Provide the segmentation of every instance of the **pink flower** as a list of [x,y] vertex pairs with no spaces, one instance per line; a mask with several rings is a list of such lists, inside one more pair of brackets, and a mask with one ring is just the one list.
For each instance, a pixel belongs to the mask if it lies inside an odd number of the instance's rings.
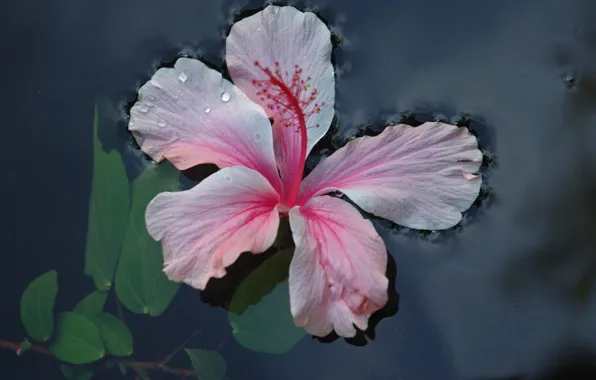
[[482,158],[475,139],[466,128],[435,122],[426,123],[416,128],[405,125],[388,126],[379,136],[355,139],[323,161],[302,181],[306,156],[328,130],[334,114],[334,71],[330,60],[332,49],[329,30],[314,14],[301,12],[292,7],[269,6],[262,11],[235,24],[226,40],[226,61],[235,86],[198,60],[180,58],[173,68],[161,68],[139,91],[139,100],[132,109],[129,127],[143,150],[157,161],[166,159],[182,170],[204,163],[214,163],[222,169],[187,191],[161,193],[150,202],[146,214],[147,228],[152,237],[163,244],[164,271],[171,280],[183,282],[203,290],[211,277],[220,278],[242,252],[262,253],[272,245],[276,236],[281,215],[288,214],[296,247],[289,274],[291,310],[295,323],[314,335],[324,336],[334,330],[342,337],[354,336],[357,328],[366,329],[370,315],[387,303],[386,248],[372,224],[347,202],[325,194],[339,190],[366,211],[407,227],[434,230],[452,227],[461,220],[461,212],[469,208],[478,195],[481,181],[478,171]]

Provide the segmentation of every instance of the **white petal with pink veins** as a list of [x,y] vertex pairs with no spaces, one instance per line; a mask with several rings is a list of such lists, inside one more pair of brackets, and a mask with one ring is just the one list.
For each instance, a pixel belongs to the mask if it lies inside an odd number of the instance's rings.
[[279,224],[279,215],[277,207],[279,200],[278,194],[264,177],[256,171],[242,167],[228,167],[211,175],[190,190],[178,192],[165,192],[158,195],[149,203],[146,213],[147,230],[155,240],[161,240],[164,257],[164,271],[170,280],[186,283],[195,288],[204,289],[209,279],[223,277],[226,272],[225,268],[234,263],[241,253],[247,251],[261,253],[270,247],[274,242]]
[[404,226],[419,229],[444,229],[456,225],[461,219],[461,213],[469,208],[478,196],[482,180],[480,175],[475,175],[482,163],[482,154],[478,148],[476,139],[466,128],[437,122],[428,122],[416,127],[401,124],[388,127],[379,135],[374,137],[365,136],[351,141],[329,157],[322,160],[302,183],[299,204],[307,202],[311,197],[339,190],[366,211]]
[[348,203],[340,199],[326,196],[312,198],[304,207],[295,207],[290,210],[289,217],[296,249],[290,268],[289,282],[290,290],[291,311],[296,324],[315,336],[324,336],[334,330],[342,337],[353,337],[356,332],[354,325],[363,330],[367,328],[370,315],[385,305],[388,298],[388,280],[385,275],[387,260],[387,255],[384,243],[375,230],[370,221],[364,219],[357,210]]
[[302,12],[290,6],[281,7],[271,5],[260,12],[234,24],[226,41],[226,62],[233,81],[239,87],[252,99],[261,105],[274,120],[274,128],[275,151],[282,178],[286,184],[292,182],[288,187],[296,186],[301,177],[304,160],[316,142],[322,138],[329,128],[334,114],[335,82],[331,57],[332,47],[329,30],[317,16],[310,12]]
[[278,189],[279,183],[273,149],[272,135],[270,123],[262,108],[250,100],[243,92],[228,81],[222,78],[221,74],[195,59],[181,58],[176,61],[174,68],[161,68],[154,75],[139,91],[139,101],[132,107],[129,127],[143,151],[159,162],[165,158],[171,162],[179,169],[183,170],[202,163],[213,163],[222,168],[227,166],[240,165],[259,171]]

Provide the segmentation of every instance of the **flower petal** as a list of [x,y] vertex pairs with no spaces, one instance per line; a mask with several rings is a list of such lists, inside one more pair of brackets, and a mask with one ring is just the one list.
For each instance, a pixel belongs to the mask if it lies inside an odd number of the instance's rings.
[[279,183],[273,150],[271,125],[262,108],[250,100],[243,92],[228,81],[222,78],[221,74],[195,59],[181,58],[176,61],[174,68],[161,68],[154,75],[139,91],[139,101],[132,107],[129,127],[143,151],[159,162],[165,158],[172,162],[178,169],[183,170],[202,163],[214,163],[221,168],[236,165],[244,166],[260,172],[276,187]]
[[263,107],[274,120],[274,136],[275,150],[281,175],[288,187],[295,185],[297,192],[305,160],[312,147],[322,138],[329,129],[334,113],[335,84],[333,66],[331,62],[332,45],[328,28],[316,15],[310,12],[302,12],[291,6],[282,7],[270,5],[260,12],[234,24],[226,41],[226,61],[232,79],[248,96]]
[[298,204],[303,204],[311,197],[338,190],[344,193],[364,210],[410,228],[435,230],[452,227],[461,220],[461,213],[470,207],[478,196],[482,180],[480,175],[475,175],[482,163],[482,154],[477,146],[477,140],[466,128],[437,122],[428,122],[416,127],[402,124],[388,127],[377,137],[363,137],[351,141],[328,158],[322,160],[303,182]]
[[364,331],[367,327],[369,318],[372,313],[384,306],[388,298],[388,280],[385,275],[387,260],[385,245],[370,221],[364,219],[357,210],[348,203],[340,199],[326,196],[312,198],[305,206],[292,208],[289,214],[296,250],[290,266],[289,283],[290,289],[291,311],[296,324],[315,336],[325,336],[334,329],[339,336],[352,337],[356,332],[353,324]]
[[170,280],[184,282],[195,288],[204,289],[210,277],[221,278],[226,274],[225,268],[235,262],[241,253],[248,251],[260,254],[272,245],[276,236],[279,223],[279,216],[277,208],[279,196],[267,180],[257,172],[247,168],[237,166],[223,169],[208,177],[190,190],[178,192],[165,192],[158,195],[149,203],[146,213],[147,230],[155,240],[161,240],[164,254],[164,271]]

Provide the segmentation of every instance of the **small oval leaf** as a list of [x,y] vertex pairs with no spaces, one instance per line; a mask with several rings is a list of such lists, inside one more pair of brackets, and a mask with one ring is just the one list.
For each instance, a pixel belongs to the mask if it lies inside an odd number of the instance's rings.
[[61,366],[61,371],[65,378],[69,380],[90,380],[94,375],[92,371],[84,367],[78,367],[74,368],[63,364]]
[[[254,351],[272,354],[282,354],[288,351],[306,335],[305,331],[295,325],[290,310],[288,281],[284,281],[287,277],[293,249],[284,249],[273,256],[259,267],[244,280],[237,289],[231,302],[228,317],[235,338],[241,345]],[[274,289],[268,294],[263,296],[264,290]]]
[[111,103],[105,99],[99,99],[96,103],[94,112],[93,135],[93,176],[89,207],[87,238],[85,254],[85,274],[92,277],[97,289],[106,290],[111,287],[117,262],[119,257],[129,214],[129,183],[120,154],[115,150],[105,152],[99,139],[99,126],[102,121],[108,121],[113,110]]
[[55,301],[58,291],[57,272],[54,269],[40,276],[32,281],[25,290],[22,295],[20,302],[20,307],[21,319],[29,336],[35,340],[42,342],[49,340],[53,332],[54,320],[54,316],[53,312]]
[[53,354],[63,361],[73,364],[83,364],[92,362],[100,359],[105,356],[105,351],[102,339],[98,328],[93,321],[84,316],[74,312],[65,312],[59,315],[55,342],[49,348]]
[[160,315],[169,305],[179,288],[179,284],[169,281],[163,271],[163,259],[161,245],[152,239],[146,230],[145,219],[145,211],[149,202],[160,192],[177,189],[179,181],[179,172],[167,161],[155,167],[149,167],[134,180],[132,186],[133,195],[129,221],[122,250],[122,254],[117,268],[115,290],[120,300],[131,312],[156,316]]
[[133,338],[129,329],[120,319],[113,315],[108,313],[102,313],[92,319],[98,326],[105,345],[105,347],[108,353],[115,356],[130,356],[133,352]]
[[191,361],[195,375],[199,380],[220,380],[224,378],[227,369],[225,359],[218,353],[219,352],[199,349],[184,349]]
[[87,295],[84,299],[83,299],[75,306],[74,311],[80,314],[87,316],[92,316],[100,314],[103,310],[107,299],[107,293],[102,291],[97,291],[97,290]]

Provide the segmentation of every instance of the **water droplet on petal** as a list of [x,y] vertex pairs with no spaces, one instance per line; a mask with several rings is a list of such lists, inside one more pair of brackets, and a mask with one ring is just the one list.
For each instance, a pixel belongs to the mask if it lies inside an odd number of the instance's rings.
[[223,92],[221,95],[221,99],[223,102],[227,102],[229,101],[231,97],[229,93],[227,92]]
[[226,181],[230,182],[232,181],[232,177],[228,175],[225,175],[224,178]]
[[159,121],[161,122],[158,122],[158,126],[162,128],[165,127],[166,127],[167,124],[163,121]]
[[278,14],[280,10],[280,8],[278,6],[275,6],[273,9],[275,14]]
[[138,106],[138,108],[139,112],[143,113],[147,113],[149,110],[149,108],[147,106],[142,105]]
[[150,81],[152,85],[158,88],[163,89],[163,88],[162,84],[158,82],[155,78],[152,78]]
[[204,111],[206,113],[208,113],[212,110],[208,107],[206,107]]
[[187,82],[185,81],[189,78],[188,77],[183,71],[178,77],[179,81],[182,83]]
[[263,136],[260,132],[255,132],[253,136],[255,141],[257,141],[257,142],[261,140]]

